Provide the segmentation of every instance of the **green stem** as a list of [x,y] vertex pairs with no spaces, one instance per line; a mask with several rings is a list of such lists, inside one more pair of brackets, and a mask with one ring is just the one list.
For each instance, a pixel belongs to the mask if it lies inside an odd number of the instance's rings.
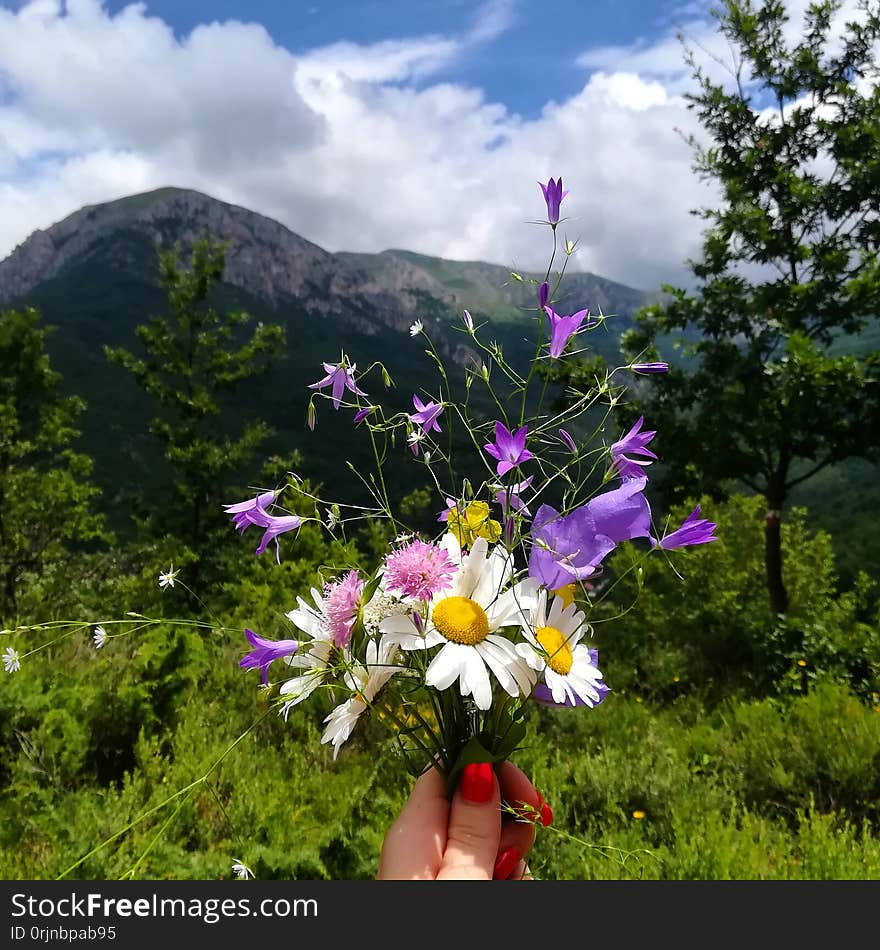
[[60,880],[79,867],[95,854],[139,824],[182,796],[186,796],[199,785],[205,782],[215,770],[238,745],[270,714],[271,710],[267,710],[244,732],[232,742],[220,756],[216,759],[202,776],[177,791],[130,822],[126,826],[97,845],[62,872],[55,880]]

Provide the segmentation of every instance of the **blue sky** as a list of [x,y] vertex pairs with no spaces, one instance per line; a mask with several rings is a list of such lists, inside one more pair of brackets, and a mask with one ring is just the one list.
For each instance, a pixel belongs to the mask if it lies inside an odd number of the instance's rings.
[[[684,135],[702,132],[684,96],[692,84],[676,34],[682,28],[714,76],[729,51],[707,11],[711,0],[541,0],[346,0],[287,3],[258,0],[151,0],[129,5],[119,0],[0,0],[0,259],[38,228],[45,228],[81,207],[169,185],[192,188],[267,215],[328,250],[376,252],[393,246],[457,260],[486,260],[523,270],[543,268],[547,249],[533,223],[544,213],[537,182],[561,176],[570,194],[564,205],[563,237],[579,242],[570,266],[646,289],[688,281],[687,259],[699,253],[701,222],[690,211],[713,202],[712,188],[695,176]],[[786,0],[795,32],[808,0]],[[842,15],[851,15],[858,0],[844,0]]]
[[[650,42],[684,19],[681,12],[689,9],[679,0],[526,0],[520,3],[498,3],[498,21],[508,24],[480,51],[435,74],[433,78],[478,86],[490,98],[525,116],[536,116],[549,99],[567,98],[583,86],[583,70],[575,65],[578,55],[587,48]],[[472,0],[353,0],[286,2],[273,0],[148,0],[147,9],[170,24],[181,37],[202,23],[235,19],[260,22],[278,43],[297,55],[342,40],[367,45],[378,41],[418,35],[447,35],[465,32],[473,23],[480,6]],[[106,3],[108,10],[116,11],[127,5],[123,0]]]

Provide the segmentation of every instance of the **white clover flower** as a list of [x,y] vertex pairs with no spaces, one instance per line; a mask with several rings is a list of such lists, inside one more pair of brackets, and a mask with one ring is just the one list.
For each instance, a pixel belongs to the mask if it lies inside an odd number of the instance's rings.
[[252,870],[239,859],[235,858],[232,866],[232,870],[237,878],[241,880],[254,879],[255,876]]
[[8,646],[2,656],[5,672],[10,673],[14,673],[20,670],[20,655],[18,651]]
[[409,328],[409,332],[412,337],[418,336],[423,330],[423,325],[422,321],[417,319]]
[[377,591],[368,603],[363,607],[362,618],[365,627],[368,633],[374,634],[378,632],[380,623],[389,617],[407,615],[411,608],[398,598],[384,592]]
[[176,578],[179,572],[179,568],[176,572],[173,568],[173,561],[168,571],[159,574],[159,587],[163,589],[169,586],[174,587]]
[[99,625],[96,627],[92,637],[93,642],[96,649],[101,649],[106,643],[108,639],[108,635],[103,626]]

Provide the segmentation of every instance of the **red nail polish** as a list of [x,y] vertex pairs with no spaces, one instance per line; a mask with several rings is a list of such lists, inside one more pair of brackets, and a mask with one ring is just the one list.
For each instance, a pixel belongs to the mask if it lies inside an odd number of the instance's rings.
[[510,847],[501,853],[496,862],[493,874],[493,879],[498,880],[506,880],[513,871],[521,859],[521,853],[514,847]]
[[553,820],[553,814],[552,810],[548,804],[544,802],[541,807],[540,812],[540,818],[541,824],[545,827],[549,826]]
[[462,795],[467,801],[475,803],[487,803],[492,796],[494,785],[494,776],[492,763],[472,763],[464,767],[460,781],[460,787]]

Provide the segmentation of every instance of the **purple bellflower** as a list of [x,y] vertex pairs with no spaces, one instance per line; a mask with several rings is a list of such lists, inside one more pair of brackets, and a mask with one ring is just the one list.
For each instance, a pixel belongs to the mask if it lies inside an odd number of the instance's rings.
[[691,512],[677,530],[666,535],[658,542],[652,538],[652,544],[666,550],[707,543],[718,539],[714,534],[716,524],[704,519],[700,519],[700,506],[698,506]]
[[270,490],[259,494],[252,499],[248,499],[242,502],[223,506],[226,513],[233,516],[233,521],[238,528],[242,522],[247,522],[247,513],[259,509],[264,510],[267,506],[273,502],[276,494],[275,490]]
[[561,175],[557,182],[551,177],[546,185],[539,182],[546,204],[549,223],[555,227],[559,220],[560,206],[562,201],[567,195],[569,191],[563,191],[562,184],[562,179]]
[[564,517],[549,505],[542,505],[534,519],[532,529],[532,544],[529,561],[529,575],[552,591],[592,575],[602,561],[621,541],[650,536],[651,511],[643,492],[647,478],[632,478],[624,482],[620,488],[599,495]]
[[498,475],[502,476],[512,469],[533,458],[533,454],[525,448],[527,432],[527,426],[522,427],[512,434],[500,421],[495,421],[495,442],[482,446],[486,452],[498,461],[496,471]]
[[409,415],[410,421],[421,426],[425,435],[431,431],[443,432],[436,419],[444,412],[444,407],[436,402],[430,401],[425,405],[415,393],[413,396],[413,402],[416,412]]
[[264,528],[264,533],[259,545],[255,551],[256,556],[262,554],[266,549],[269,543],[274,540],[276,545],[276,560],[280,565],[280,547],[277,536],[292,530],[298,530],[302,522],[298,516],[273,516],[264,512],[259,517],[251,517],[251,523]]
[[280,534],[300,528],[301,520],[298,516],[275,516],[268,513],[266,506],[274,500],[275,492],[269,491],[245,502],[224,506],[226,512],[232,516],[234,526],[242,533],[251,525],[264,528],[264,534],[255,552],[256,556],[262,554],[273,539],[276,544],[276,560],[280,565],[280,546],[277,539]]
[[[613,466],[622,479],[635,478],[640,478],[644,476],[643,467],[650,465],[652,460],[656,460],[658,456],[646,447],[656,434],[656,430],[641,431],[644,419],[641,415],[629,432],[611,446],[610,453]],[[643,456],[643,459],[629,458],[628,453],[632,455]]]
[[501,506],[504,518],[512,511],[516,511],[527,517],[531,517],[531,513],[520,497],[521,493],[527,490],[532,483],[534,476],[530,476],[522,482],[498,490],[493,498],[497,504]]
[[337,364],[322,363],[327,376],[315,383],[311,384],[307,388],[319,390],[328,387],[332,387],[332,400],[334,409],[338,410],[345,390],[347,389],[356,395],[364,396],[368,395],[357,387],[354,378],[355,364],[348,365],[344,355],[341,362]]
[[246,638],[254,648],[240,660],[239,667],[246,669],[257,668],[261,669],[263,685],[268,685],[267,675],[270,664],[274,661],[296,653],[299,645],[297,641],[287,639],[276,641],[269,640],[262,638],[249,629],[245,629]]
[[666,362],[647,362],[633,364],[628,368],[634,372],[644,374],[662,374],[668,372],[670,365]]
[[[564,351],[566,346],[573,336],[580,330],[584,320],[589,318],[589,310],[585,309],[570,315],[558,315],[549,305],[543,307],[549,318],[551,327],[550,348],[550,358],[559,358]],[[591,321],[586,326],[594,325]]]

